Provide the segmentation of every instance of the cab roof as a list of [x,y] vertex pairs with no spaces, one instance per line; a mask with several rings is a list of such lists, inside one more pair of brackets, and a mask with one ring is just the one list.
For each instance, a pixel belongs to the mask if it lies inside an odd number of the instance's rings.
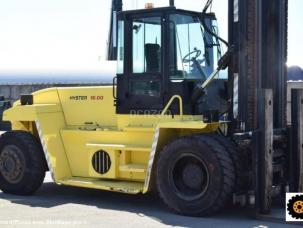
[[[177,9],[176,7],[159,7],[157,8],[144,9],[130,10],[118,12],[118,16],[121,18],[126,17],[133,15],[142,14],[140,15],[155,13],[155,14],[164,13],[172,14],[174,13],[187,14],[194,15],[198,17],[201,17],[203,13],[199,12],[181,9]],[[215,14],[213,13],[207,13],[206,16],[211,19],[216,19]]]

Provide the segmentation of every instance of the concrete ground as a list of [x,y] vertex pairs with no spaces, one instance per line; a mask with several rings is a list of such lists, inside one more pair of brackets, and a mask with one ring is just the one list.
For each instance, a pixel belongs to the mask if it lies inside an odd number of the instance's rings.
[[[0,191],[0,227],[75,227],[79,228],[86,227],[92,228],[97,227],[119,227],[123,228],[132,227],[167,227],[171,226],[178,227],[211,227],[238,228],[295,227],[299,227],[293,225],[274,222],[271,220],[256,220],[251,210],[240,208],[235,208],[227,209],[216,216],[205,218],[194,218],[177,215],[168,210],[158,197],[154,195],[132,195],[89,189],[77,188],[65,186],[60,186],[53,183],[48,172],[43,185],[34,196],[18,196],[5,194]],[[275,207],[273,211],[275,217],[284,218],[284,208]]]
[[[247,227],[251,228],[256,227],[291,227],[291,226],[272,222],[257,220],[253,218],[252,214],[249,210],[241,209],[229,209],[222,212],[219,215],[207,218],[194,218],[177,215],[168,210],[158,197],[153,195],[129,195],[118,193],[62,186],[57,185],[51,182],[50,175],[47,175],[44,183],[35,195],[31,196],[18,196],[5,194],[0,191],[0,227],[91,227],[124,227],[166,227],[170,226],[183,227],[227,227],[235,228],[239,227],[243,228]],[[283,217],[284,210],[276,207],[275,212],[280,213]]]

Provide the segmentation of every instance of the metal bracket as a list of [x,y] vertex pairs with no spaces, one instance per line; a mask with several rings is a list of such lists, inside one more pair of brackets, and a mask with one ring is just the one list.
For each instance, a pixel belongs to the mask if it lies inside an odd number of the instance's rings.
[[257,92],[259,98],[258,107],[258,130],[254,138],[254,150],[256,166],[255,167],[255,182],[256,204],[256,213],[267,214],[271,212],[272,194],[273,172],[273,111],[273,93],[271,89],[262,89]]
[[289,161],[290,177],[289,175],[290,181],[290,191],[295,192],[303,192],[303,89],[292,89],[291,94],[291,114],[292,128],[291,132],[292,138],[290,143],[291,147]]

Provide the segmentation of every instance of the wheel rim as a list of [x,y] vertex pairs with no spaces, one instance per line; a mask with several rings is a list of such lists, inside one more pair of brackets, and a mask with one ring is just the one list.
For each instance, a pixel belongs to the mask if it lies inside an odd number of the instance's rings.
[[176,194],[181,198],[185,200],[194,200],[199,198],[204,195],[208,187],[209,181],[209,173],[207,167],[202,159],[195,155],[190,153],[186,153],[180,157],[173,163],[173,167],[169,173],[169,181],[173,188]]
[[19,182],[22,178],[24,174],[25,170],[25,159],[22,152],[17,146],[13,145],[8,145],[3,148],[3,149],[0,156],[0,171],[5,180],[9,182],[10,183],[15,184]]

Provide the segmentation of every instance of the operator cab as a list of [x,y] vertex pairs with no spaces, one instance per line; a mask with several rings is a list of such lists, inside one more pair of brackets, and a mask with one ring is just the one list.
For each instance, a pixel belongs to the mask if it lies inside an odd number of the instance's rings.
[[[117,62],[118,66],[117,75],[117,91],[114,95],[116,99],[117,114],[156,114],[161,113],[165,106],[172,96],[177,95],[182,96],[184,113],[190,115],[203,114],[204,111],[215,110],[219,111],[224,108],[225,104],[220,95],[224,89],[224,80],[217,78],[207,90],[207,94],[194,104],[191,100],[192,93],[196,85],[201,83],[206,80],[215,69],[219,58],[221,57],[221,50],[219,42],[216,38],[205,31],[201,25],[201,13],[194,12],[176,9],[175,7],[168,7],[166,8],[159,8],[120,12],[118,15],[118,45]],[[212,31],[217,32],[216,19],[214,14],[208,14],[205,19],[207,25]],[[176,101],[172,106],[170,110],[171,114],[179,114],[180,110]]]

